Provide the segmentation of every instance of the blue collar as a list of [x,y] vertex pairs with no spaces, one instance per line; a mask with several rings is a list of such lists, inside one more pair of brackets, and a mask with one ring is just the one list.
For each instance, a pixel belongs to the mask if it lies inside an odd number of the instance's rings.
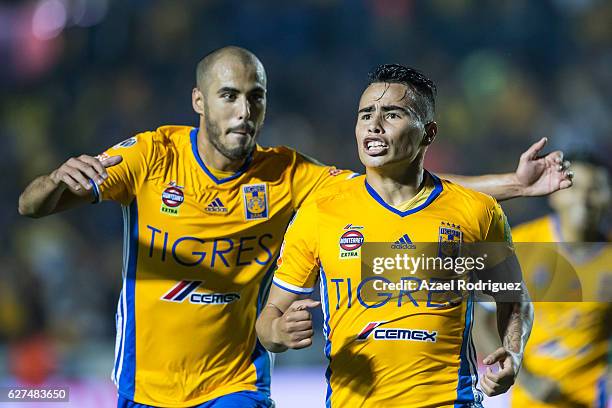
[[401,211],[397,209],[386,203],[374,189],[368,183],[366,179],[365,186],[368,193],[381,205],[388,210],[402,217],[415,213],[423,209],[429,205],[439,196],[443,189],[441,181],[438,177],[430,173],[425,170],[425,174],[431,176],[433,180],[434,184],[434,188],[424,203],[414,208],[405,211]]
[[196,160],[202,169],[209,177],[212,180],[217,184],[221,184],[235,179],[241,176],[248,168],[252,161],[253,155],[251,153],[239,170],[230,176],[220,179],[214,176],[214,175],[207,167],[201,158],[198,151],[197,142],[197,138],[198,128],[196,127],[191,130],[190,135],[191,142],[192,148],[193,153]]

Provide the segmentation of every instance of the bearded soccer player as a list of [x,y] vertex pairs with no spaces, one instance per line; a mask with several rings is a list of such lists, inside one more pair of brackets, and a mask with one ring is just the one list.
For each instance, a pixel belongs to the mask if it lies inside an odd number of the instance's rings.
[[[166,126],[137,135],[114,146],[98,157],[84,155],[70,159],[49,175],[39,177],[28,186],[20,198],[19,210],[22,215],[41,217],[93,201],[112,200],[122,204],[125,224],[123,286],[118,303],[116,357],[112,376],[119,389],[119,407],[142,406],[262,407],[270,405],[270,358],[256,338],[255,321],[261,309],[284,232],[292,216],[312,191],[347,180],[352,173],[321,165],[286,147],[263,148],[255,143],[264,120],[266,105],[266,74],[261,62],[249,51],[235,47],[225,47],[206,56],[197,66],[197,84],[192,93],[193,108],[199,115],[199,128],[184,126]],[[461,179],[466,183],[503,198],[546,194],[571,185],[558,151],[541,158],[536,153],[545,145],[543,139],[522,156],[516,173]]]
[[[257,320],[257,332],[262,343],[269,351],[278,352],[310,346],[313,333],[309,310],[319,304],[308,297],[319,279],[324,316],[325,353],[329,360],[327,375],[328,386],[326,402],[328,407],[478,407],[483,397],[477,386],[478,378],[471,336],[473,304],[471,295],[465,301],[433,302],[415,299],[409,290],[400,290],[396,296],[374,284],[375,296],[367,298],[366,289],[373,279],[387,283],[383,275],[365,278],[361,271],[363,242],[396,242],[410,250],[425,243],[447,242],[460,245],[477,242],[501,243],[510,255],[497,266],[514,276],[512,281],[521,281],[520,269],[513,254],[507,221],[500,207],[493,198],[442,179],[422,168],[425,154],[438,132],[434,121],[435,84],[418,71],[396,64],[379,66],[371,75],[371,82],[361,96],[356,127],[359,156],[367,174],[325,189],[301,208],[287,230],[267,304]],[[484,363],[501,367],[495,374],[490,368],[480,384],[488,395],[503,393],[512,385],[520,367],[523,350],[531,328],[532,312],[527,293],[521,289],[516,300],[499,303],[498,319],[503,346],[487,357]]]
[[[607,389],[612,315],[612,271],[610,267],[612,260],[612,249],[606,237],[605,220],[609,213],[612,196],[608,166],[591,151],[583,149],[568,154],[576,178],[571,191],[564,191],[548,199],[553,213],[513,228],[513,235],[527,284],[533,294],[535,318],[530,341],[526,349],[522,370],[511,396],[511,407],[528,407],[539,408],[608,407]],[[490,326],[495,325],[490,318]]]

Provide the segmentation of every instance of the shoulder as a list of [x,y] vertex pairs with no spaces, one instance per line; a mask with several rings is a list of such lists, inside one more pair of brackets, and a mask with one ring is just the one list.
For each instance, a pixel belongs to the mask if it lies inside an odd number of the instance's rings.
[[354,177],[318,190],[308,199],[308,203],[312,206],[315,206],[318,211],[325,211],[326,208],[331,207],[335,207],[344,205],[353,204],[356,196],[365,185],[365,175],[360,175],[355,177]]
[[165,125],[167,126],[162,126],[153,131],[144,133],[145,137],[150,138],[150,143],[158,149],[163,149],[176,148],[191,144],[191,138],[196,136],[197,128],[188,126],[174,125]]
[[515,241],[519,242],[524,241],[530,242],[538,240],[549,240],[547,238],[552,228],[552,217],[548,215],[518,225],[512,228],[512,233]]
[[265,147],[258,145],[254,153],[253,161],[272,161],[278,163],[285,163],[291,165],[293,165],[303,161],[311,162],[315,164],[320,164],[315,160],[310,158],[289,147],[281,145],[282,146],[277,146]]
[[161,151],[179,146],[180,144],[189,143],[189,131],[194,128],[183,126],[163,126],[154,130],[141,132],[114,145],[110,150],[126,151],[136,151],[150,155],[157,151]]
[[488,195],[454,183],[445,179],[439,179],[445,196],[460,205],[468,208],[476,212],[492,213],[500,206],[495,199]]

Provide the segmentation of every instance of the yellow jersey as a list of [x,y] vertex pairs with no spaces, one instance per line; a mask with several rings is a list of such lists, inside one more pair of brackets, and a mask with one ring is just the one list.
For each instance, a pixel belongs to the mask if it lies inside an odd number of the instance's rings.
[[[586,260],[576,261],[563,241],[560,231],[558,218],[554,215],[540,218],[512,229],[518,255],[527,284],[534,294],[534,308],[535,318],[530,338],[525,350],[523,368],[534,374],[555,382],[563,396],[562,400],[552,403],[544,403],[533,398],[519,380],[512,390],[511,401],[513,408],[533,407],[537,408],[585,406],[592,407],[607,407],[606,387],[610,329],[611,305],[605,298],[601,301],[563,302],[563,295],[574,296],[579,288],[578,295],[587,300],[595,300],[606,295],[602,290],[609,289],[612,278],[612,248],[603,242]],[[569,260],[576,273],[559,273],[563,267],[559,259]],[[558,301],[538,301],[538,294],[549,295],[551,286],[554,291],[551,298]],[[558,252],[554,255],[547,246],[540,243],[560,243],[554,246]],[[562,282],[559,277],[567,280]]]
[[108,169],[109,178],[94,188],[97,200],[114,200],[122,205],[125,224],[123,283],[116,318],[116,356],[112,377],[122,397],[139,403],[174,407],[194,405],[237,391],[258,391],[270,395],[270,357],[256,338],[255,322],[268,288],[284,232],[295,211],[312,191],[347,178],[351,173],[321,165],[286,147],[265,148],[258,146],[240,170],[230,176],[219,178],[219,173],[206,167],[197,151],[197,128],[181,126],[165,126],[123,141],[105,152],[107,156],[122,155],[122,163]]
[[301,208],[287,230],[273,281],[276,286],[297,294],[313,294],[315,282],[319,281],[324,318],[325,354],[328,358],[326,403],[328,407],[442,407],[465,406],[482,401],[482,393],[477,387],[478,374],[471,334],[473,319],[473,301],[470,295],[465,301],[440,303],[414,299],[407,290],[394,297],[380,290],[368,299],[365,288],[372,279],[361,274],[362,250],[370,243],[391,243],[408,251],[418,251],[421,243],[452,244],[459,246],[473,242],[506,242],[509,232],[504,214],[493,198],[446,181],[426,172],[424,185],[413,199],[399,208],[388,205],[361,176],[329,188]]

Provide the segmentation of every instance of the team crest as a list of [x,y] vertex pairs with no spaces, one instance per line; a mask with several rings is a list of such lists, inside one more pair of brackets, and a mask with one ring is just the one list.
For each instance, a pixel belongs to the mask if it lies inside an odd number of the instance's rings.
[[179,209],[180,205],[184,202],[184,198],[183,187],[177,185],[173,180],[166,189],[162,193],[161,198],[162,204],[160,210],[162,213],[174,216],[179,216]]
[[268,201],[266,183],[256,184],[246,185],[242,187],[242,190],[244,202],[245,218],[247,221],[252,220],[267,219],[269,215]]
[[462,234],[461,227],[452,223],[442,222],[439,228],[439,235],[438,256],[442,258],[457,258],[460,254],[462,239]]
[[342,259],[356,258],[360,257],[360,249],[363,244],[364,240],[364,235],[358,230],[364,227],[354,226],[352,224],[348,224],[344,229],[339,241],[340,252],[339,253],[339,258]]

